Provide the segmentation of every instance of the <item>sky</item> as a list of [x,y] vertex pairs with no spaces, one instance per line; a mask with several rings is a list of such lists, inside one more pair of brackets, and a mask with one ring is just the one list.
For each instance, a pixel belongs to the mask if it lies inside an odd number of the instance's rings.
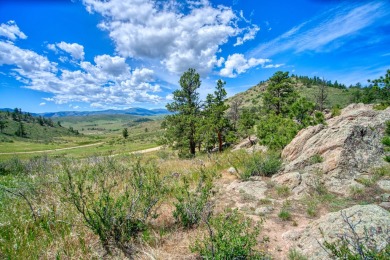
[[270,77],[277,71],[288,71],[293,74],[324,78],[348,85],[377,78],[390,68],[390,1],[338,0],[297,0],[293,1],[277,0],[118,0],[0,0],[0,108],[20,108],[24,111],[37,112],[81,110],[123,109],[132,107],[153,108],[164,108],[166,104],[172,101],[172,92],[180,87],[178,82],[182,74],[190,68],[195,68],[201,76],[202,84],[199,91],[201,98],[212,92],[218,79],[224,80],[229,97],[243,91]]

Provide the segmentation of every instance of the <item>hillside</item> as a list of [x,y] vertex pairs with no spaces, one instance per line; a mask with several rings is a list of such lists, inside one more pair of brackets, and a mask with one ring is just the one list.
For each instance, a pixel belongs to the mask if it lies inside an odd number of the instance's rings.
[[16,115],[13,110],[12,112],[0,112],[0,118],[2,126],[0,134],[0,142],[22,141],[45,142],[50,142],[56,138],[77,136],[78,132],[68,128],[63,127],[56,121],[47,118],[34,116],[30,113],[26,113],[19,111]]
[[[268,81],[264,81],[266,82],[261,82],[257,85],[252,87],[245,91],[237,94],[233,96],[228,99],[228,103],[231,104],[232,102],[242,100],[242,107],[252,107],[262,105],[262,95],[268,85]],[[328,101],[325,108],[331,108],[338,105],[342,108],[353,102],[353,94],[351,89],[340,87],[339,85],[329,84],[330,86],[327,87],[328,93]],[[297,77],[291,77],[295,88],[301,97],[302,96],[308,98],[310,101],[315,102],[315,95],[318,91],[319,87],[317,83],[307,83],[304,79]],[[308,77],[304,77],[305,79]]]

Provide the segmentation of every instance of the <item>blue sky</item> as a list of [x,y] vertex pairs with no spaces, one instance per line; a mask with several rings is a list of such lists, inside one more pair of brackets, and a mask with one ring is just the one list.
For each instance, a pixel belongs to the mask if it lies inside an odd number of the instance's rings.
[[14,0],[0,2],[0,107],[20,107],[23,111],[37,112],[75,110],[121,109],[130,107],[161,108],[173,98],[171,94],[178,86],[180,75],[190,67],[197,69],[203,79],[200,92],[203,97],[212,91],[218,78],[225,80],[228,94],[233,95],[269,78],[274,72],[281,70],[300,75],[317,76],[349,85],[377,78],[390,68],[390,1],[318,0],[274,1],[264,0],[199,0],[178,1],[168,0],[113,0],[109,1],[87,0],[31,1]]

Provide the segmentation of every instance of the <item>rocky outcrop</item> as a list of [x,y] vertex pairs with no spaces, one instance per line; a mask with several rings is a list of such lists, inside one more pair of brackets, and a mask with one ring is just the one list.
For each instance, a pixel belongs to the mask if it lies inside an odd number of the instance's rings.
[[[328,120],[326,125],[318,125],[309,127],[300,131],[290,144],[286,146],[282,153],[282,157],[285,159],[286,163],[282,174],[275,177],[276,182],[280,181],[284,182],[289,181],[280,177],[284,174],[288,174],[292,172],[299,172],[302,176],[302,181],[300,185],[294,188],[296,193],[302,192],[306,189],[300,186],[307,184],[307,180],[313,177],[313,171],[322,174],[321,178],[328,189],[334,192],[345,194],[349,191],[349,186],[360,185],[353,180],[361,175],[367,174],[368,170],[375,166],[379,166],[385,163],[383,159],[384,150],[381,140],[383,136],[386,121],[390,120],[390,107],[382,111],[373,110],[372,105],[356,104],[352,104],[342,110],[341,115]],[[290,175],[291,178],[296,179],[296,174]]]
[[287,232],[283,236],[285,239],[294,240],[295,247],[304,255],[311,259],[330,259],[330,257],[322,246],[325,240],[330,243],[340,239],[341,236],[352,236],[352,231],[349,224],[353,226],[358,237],[365,238],[367,234],[369,241],[362,239],[362,243],[379,251],[385,248],[390,241],[390,213],[381,207],[374,205],[358,205],[336,212],[330,213],[311,223],[299,232]]

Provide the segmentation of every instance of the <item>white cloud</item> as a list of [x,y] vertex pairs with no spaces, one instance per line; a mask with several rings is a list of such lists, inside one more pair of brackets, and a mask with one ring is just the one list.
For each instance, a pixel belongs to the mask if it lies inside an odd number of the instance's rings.
[[255,25],[254,27],[250,28],[249,28],[247,33],[245,33],[243,37],[238,37],[236,43],[235,42],[234,46],[242,45],[245,42],[249,40],[253,40],[255,37],[257,33],[260,29],[259,27]]
[[47,104],[44,102],[42,102],[38,105],[41,106],[45,106]]
[[22,39],[26,39],[27,37],[19,28],[15,22],[11,20],[6,23],[2,23],[0,26],[0,36],[2,36],[14,41],[18,38]]
[[264,67],[271,65],[266,65],[264,66],[265,63],[271,62],[271,60],[267,59],[256,59],[254,58],[246,59],[243,54],[239,54],[235,53],[237,54],[229,55],[224,65],[224,68],[220,70],[220,74],[221,76],[233,78],[238,76],[240,74],[245,72],[249,69],[256,66],[261,65]]
[[[82,45],[75,43],[68,43],[61,41],[63,42],[57,43],[56,42],[56,47],[70,54],[73,59],[78,60],[83,60],[84,58],[85,53],[84,52],[84,48]],[[48,46],[49,50],[52,46],[51,44],[50,48],[48,44]]]
[[363,4],[347,4],[341,5],[295,27],[271,41],[267,43],[259,45],[255,50],[251,52],[251,56],[262,56],[270,57],[276,54],[286,51],[293,51],[297,53],[305,51],[312,51],[321,52],[330,51],[345,44],[362,30],[370,26],[376,21],[381,19],[385,16],[389,14],[388,9],[384,7],[385,3],[381,2],[372,2]]
[[117,56],[112,56],[106,55],[96,56],[93,63],[85,61],[73,65],[79,67],[74,70],[64,69],[58,69],[57,64],[49,61],[47,57],[38,54],[30,50],[23,49],[16,46],[11,42],[0,41],[0,66],[5,65],[10,65],[14,67],[9,74],[19,81],[25,84],[26,88],[53,94],[53,97],[45,98],[45,101],[61,104],[72,102],[84,102],[89,103],[95,107],[110,107],[114,106],[121,107],[128,107],[131,103],[140,102],[157,103],[164,99],[156,94],[161,90],[159,85],[153,83],[154,79],[154,71],[147,68],[139,68],[131,69],[125,62],[124,58]]
[[[100,13],[104,18],[103,22],[98,26],[103,30],[108,31],[111,38],[114,42],[119,56],[132,58],[159,61],[171,72],[179,74],[191,67],[197,69],[201,74],[210,72],[217,65],[219,60],[216,55],[220,49],[231,37],[235,37],[245,33],[239,40],[241,44],[247,40],[253,39],[258,30],[258,26],[253,26],[241,17],[236,15],[232,9],[221,5],[214,7],[207,0],[197,1],[189,1],[179,4],[173,1],[131,0],[126,1],[118,0],[107,1],[91,0],[84,0],[87,11]],[[187,12],[181,12],[186,8]]]

